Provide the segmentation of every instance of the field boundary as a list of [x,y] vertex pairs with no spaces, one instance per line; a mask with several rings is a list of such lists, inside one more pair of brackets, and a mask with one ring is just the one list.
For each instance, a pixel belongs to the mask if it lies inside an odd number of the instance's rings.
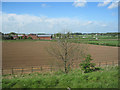
[[[6,69],[2,69],[2,75],[13,74],[23,74],[27,73],[40,72],[51,72],[61,70],[63,70],[63,67],[59,68],[61,67],[57,67],[52,65],[47,65],[49,66],[38,66],[24,67],[15,67],[17,68],[13,67],[15,68]],[[93,63],[95,63],[97,67],[101,67],[112,66],[117,66],[118,64],[118,62],[116,61],[112,61],[106,62],[108,61],[102,62],[98,62],[94,61]],[[74,69],[75,68],[79,68],[79,66],[75,64],[73,64],[72,68]]]

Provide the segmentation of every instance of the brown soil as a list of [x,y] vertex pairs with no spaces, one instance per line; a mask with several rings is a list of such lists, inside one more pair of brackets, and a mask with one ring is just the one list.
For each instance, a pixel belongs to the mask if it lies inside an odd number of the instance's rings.
[[[56,58],[53,57],[48,53],[46,48],[50,47],[49,46],[49,43],[52,43],[48,41],[37,41],[35,42],[3,42],[2,47],[2,65],[4,69],[15,67],[21,67],[36,66],[40,66],[54,64],[53,62],[56,61]],[[93,59],[98,62],[103,62],[105,61],[110,62],[112,61],[117,62],[118,60],[118,47],[104,46],[92,45],[88,45],[88,50],[86,51],[91,54]]]

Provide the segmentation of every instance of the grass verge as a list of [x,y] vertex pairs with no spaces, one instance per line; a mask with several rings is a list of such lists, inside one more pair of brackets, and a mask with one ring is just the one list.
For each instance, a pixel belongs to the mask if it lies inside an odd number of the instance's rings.
[[3,88],[69,88],[67,87],[72,88],[118,88],[118,67],[116,66],[114,67],[109,67],[105,68],[101,71],[99,71],[88,73],[84,73],[79,69],[71,70],[68,74],[64,74],[64,72],[60,71],[49,73],[35,73],[19,75],[5,75],[3,76],[2,85]]

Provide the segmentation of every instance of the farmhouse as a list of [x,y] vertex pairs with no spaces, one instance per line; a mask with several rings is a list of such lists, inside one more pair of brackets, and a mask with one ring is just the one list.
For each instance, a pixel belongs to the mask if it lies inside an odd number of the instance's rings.
[[28,38],[31,37],[33,39],[38,39],[37,35],[35,34],[30,34],[26,37]]
[[52,36],[50,35],[37,35],[39,39],[47,40],[51,40],[52,38]]
[[14,38],[12,39],[18,39],[18,36],[16,35],[11,36]]
[[24,34],[22,35],[18,35],[19,39],[26,39],[28,37]]

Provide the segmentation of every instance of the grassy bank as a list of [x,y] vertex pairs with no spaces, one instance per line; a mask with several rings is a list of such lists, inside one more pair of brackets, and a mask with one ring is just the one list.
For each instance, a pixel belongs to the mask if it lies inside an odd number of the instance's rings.
[[81,70],[77,69],[71,71],[67,74],[65,74],[61,71],[49,73],[36,73],[20,75],[4,75],[3,78],[2,87],[5,88],[66,88],[70,87],[71,88],[118,88],[118,67],[109,67],[105,68],[101,71],[94,72],[90,73],[83,73]]

